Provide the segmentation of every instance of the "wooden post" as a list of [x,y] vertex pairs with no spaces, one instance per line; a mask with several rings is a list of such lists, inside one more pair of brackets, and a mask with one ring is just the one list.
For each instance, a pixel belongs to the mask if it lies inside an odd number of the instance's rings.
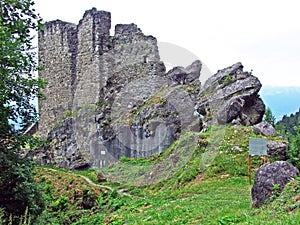
[[268,156],[266,155],[263,156],[264,160],[264,164],[268,163]]
[[250,155],[248,155],[248,176],[250,186],[251,184],[251,179],[252,181],[251,176],[251,171],[252,173],[251,168],[251,164],[252,156]]

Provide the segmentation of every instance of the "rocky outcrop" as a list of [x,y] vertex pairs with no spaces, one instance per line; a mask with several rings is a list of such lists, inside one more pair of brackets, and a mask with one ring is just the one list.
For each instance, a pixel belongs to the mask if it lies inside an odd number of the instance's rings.
[[265,106],[258,94],[261,87],[261,84],[257,77],[253,76],[251,73],[243,71],[243,67],[241,63],[237,63],[232,66],[219,71],[216,74],[209,78],[201,88],[199,95],[199,100],[195,108],[199,114],[204,117],[203,121],[208,124],[224,124],[233,122],[244,125],[252,125],[261,122],[265,110]]
[[50,142],[46,147],[40,148],[37,150],[31,150],[22,155],[32,158],[41,165],[54,165],[58,166],[62,168],[67,168],[73,170],[82,170],[90,168],[90,164],[88,159],[91,158],[87,151],[83,149],[78,148],[76,138],[73,131],[74,119],[72,118],[66,118],[54,127],[51,132],[49,132],[47,140]]
[[299,170],[292,165],[284,161],[280,161],[272,163],[268,163],[260,167],[256,172],[255,177],[254,184],[251,191],[252,198],[251,205],[253,207],[258,207],[265,203],[269,199],[272,194],[277,194],[281,192],[287,183],[297,176],[299,176]]
[[261,134],[265,136],[270,136],[274,134],[275,132],[275,131],[274,127],[270,124],[266,122],[262,122],[253,126],[253,132],[256,134]]

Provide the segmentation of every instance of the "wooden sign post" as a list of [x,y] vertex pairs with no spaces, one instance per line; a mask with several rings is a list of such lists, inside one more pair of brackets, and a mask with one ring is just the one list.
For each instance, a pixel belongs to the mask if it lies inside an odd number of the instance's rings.
[[261,156],[263,156],[264,160],[264,164],[268,162],[267,149],[267,140],[264,138],[251,138],[249,141],[249,148],[248,163],[248,175],[250,185],[251,183],[251,176],[252,170],[251,166],[252,156],[256,155]]

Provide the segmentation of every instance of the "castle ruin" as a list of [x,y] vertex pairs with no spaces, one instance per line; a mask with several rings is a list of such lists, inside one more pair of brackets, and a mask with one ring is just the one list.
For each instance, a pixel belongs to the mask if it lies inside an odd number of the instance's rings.
[[[156,38],[144,35],[140,29],[134,24],[119,24],[115,26],[114,36],[110,36],[111,22],[111,14],[94,8],[85,12],[78,25],[58,20],[46,23],[44,30],[39,32],[39,64],[45,67],[44,71],[40,71],[39,76],[48,80],[48,85],[43,91],[47,99],[39,101],[40,118],[39,123],[39,135],[49,140],[50,145],[36,153],[36,157],[41,165],[52,164],[65,168],[74,169],[85,169],[93,167],[105,167],[123,157],[149,157],[153,154],[158,154],[164,151],[183,133],[189,131],[199,131],[199,117],[195,115],[195,110],[203,115],[205,122],[213,124],[218,121],[230,122],[235,119],[241,123],[254,124],[261,121],[264,110],[264,105],[257,94],[261,86],[257,78],[243,71],[241,63],[226,69],[215,75],[211,84],[213,88],[206,87],[200,92],[200,83],[199,78],[202,65],[199,59],[186,68],[176,67],[167,72],[164,64],[160,59]],[[214,98],[210,98],[206,90],[218,89],[219,96],[211,94]],[[236,100],[234,110],[240,110],[233,113],[226,113],[232,109],[232,99]],[[231,83],[226,83],[224,77],[229,74],[232,78]],[[222,120],[207,114],[208,111],[216,113]],[[220,99],[224,99],[228,104],[220,103]],[[225,111],[221,108],[223,105],[227,107]],[[224,91],[227,86],[231,88]]]

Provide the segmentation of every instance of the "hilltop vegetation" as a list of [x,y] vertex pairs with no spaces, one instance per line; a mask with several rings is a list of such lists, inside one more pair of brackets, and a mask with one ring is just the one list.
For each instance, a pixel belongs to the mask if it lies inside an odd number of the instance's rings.
[[276,124],[276,128],[280,134],[281,133],[290,143],[290,150],[288,151],[289,159],[288,161],[290,162],[299,169],[300,169],[300,111],[299,111],[294,114],[292,114],[289,116],[283,116],[282,120],[277,122]]
[[293,113],[288,116],[289,115],[284,115],[281,120],[276,123],[276,127],[277,129],[288,137],[292,136],[296,136],[297,134],[297,129],[295,129],[299,126],[300,112],[300,108],[299,111],[295,113]]
[[[118,163],[106,169],[72,172],[42,167],[38,167],[36,179],[44,188],[44,193],[48,207],[39,218],[37,224],[262,224],[296,224],[300,216],[299,209],[300,190],[296,180],[286,187],[280,197],[258,209],[250,209],[251,196],[250,192],[251,186],[248,182],[248,170],[247,166],[248,142],[250,137],[256,137],[251,128],[242,126],[232,127],[228,126],[222,127],[214,126],[204,133],[186,133],[164,153],[153,156],[149,159],[134,159],[124,158]],[[186,143],[194,138],[196,145],[190,144],[188,148],[195,147],[186,155],[187,159],[183,166],[179,163],[177,167],[167,163],[171,156],[175,156]],[[264,162],[260,157],[254,157],[253,169],[257,168]],[[107,182],[97,183],[97,175],[100,171],[107,178]],[[140,180],[147,178],[149,173],[154,174],[150,180],[148,185],[144,185]],[[269,140],[280,140],[279,136],[273,135]],[[89,184],[82,176],[89,178],[95,184]],[[157,168],[153,165],[161,165],[159,172],[154,173]],[[168,177],[166,171],[173,171]]]

